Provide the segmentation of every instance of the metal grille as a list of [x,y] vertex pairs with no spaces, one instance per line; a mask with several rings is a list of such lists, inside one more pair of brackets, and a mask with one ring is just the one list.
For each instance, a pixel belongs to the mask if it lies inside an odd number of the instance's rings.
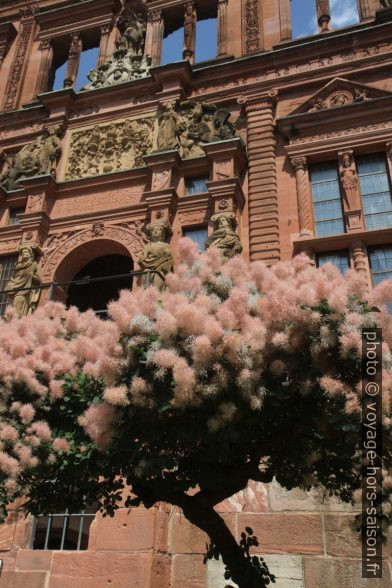
[[[14,267],[16,263],[18,255],[10,255],[12,256],[0,257],[0,292],[4,290],[8,281],[12,278],[13,274]],[[5,292],[0,295],[0,316],[3,316],[5,311],[6,306],[10,303],[9,297]]]
[[37,550],[86,550],[88,547],[89,532],[91,524],[95,516],[96,508],[92,507],[75,514],[69,513],[68,509],[63,513],[34,517],[33,522],[33,526],[31,548]]

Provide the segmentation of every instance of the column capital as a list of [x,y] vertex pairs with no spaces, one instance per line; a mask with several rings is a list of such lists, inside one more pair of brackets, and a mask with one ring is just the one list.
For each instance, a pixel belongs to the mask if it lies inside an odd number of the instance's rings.
[[51,49],[52,47],[52,40],[50,39],[44,39],[40,41],[39,48],[40,51],[46,51]]
[[247,112],[255,111],[261,109],[269,108],[276,105],[278,101],[278,91],[275,89],[271,89],[271,90],[254,95],[245,95],[238,98],[237,103],[241,106],[245,108]]
[[290,158],[290,160],[291,164],[295,171],[301,170],[301,169],[305,171],[307,170],[307,160],[306,156],[295,156]]

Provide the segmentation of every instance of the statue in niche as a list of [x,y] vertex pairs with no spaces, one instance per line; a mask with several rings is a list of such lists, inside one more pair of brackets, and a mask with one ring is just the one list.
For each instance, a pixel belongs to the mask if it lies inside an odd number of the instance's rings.
[[91,71],[87,76],[90,82],[81,88],[81,91],[93,90],[147,77],[151,63],[151,59],[149,56],[143,57],[146,32],[147,20],[143,14],[137,14],[126,6],[124,14],[120,18],[117,25],[121,35],[117,45],[117,49],[110,60]]
[[7,160],[0,176],[0,183],[5,190],[9,191],[17,189],[21,187],[20,181],[26,178],[31,177],[50,174],[55,176],[57,163],[62,151],[61,142],[57,135],[59,130],[54,129],[46,130],[35,140],[24,147],[16,154],[12,156]]
[[[38,244],[33,243],[23,244],[19,247],[19,257],[14,269],[14,273],[13,277],[7,284],[5,290],[9,292],[9,295],[12,299],[12,304],[16,312],[19,317],[27,316],[33,312],[37,306],[40,298],[41,292],[40,286],[42,282],[38,266],[38,262],[42,251]],[[17,293],[10,291],[18,289]]]
[[162,220],[149,224],[146,229],[149,235],[150,241],[145,247],[138,261],[142,270],[148,271],[159,271],[162,275],[162,277],[156,274],[151,274],[150,281],[147,275],[142,277],[142,284],[145,288],[149,285],[153,285],[161,291],[165,290],[165,285],[164,276],[173,269],[174,261],[169,243],[168,242],[172,234],[172,230],[168,221]]
[[243,249],[239,238],[235,231],[237,224],[236,218],[233,212],[217,213],[210,218],[213,224],[214,231],[208,238],[206,242],[205,248],[214,247],[218,248],[221,252],[222,260],[226,261],[236,255],[241,253]]
[[158,119],[158,125],[157,148],[158,150],[173,149],[178,146],[178,116],[175,110],[175,102],[168,102],[163,105],[163,112]]

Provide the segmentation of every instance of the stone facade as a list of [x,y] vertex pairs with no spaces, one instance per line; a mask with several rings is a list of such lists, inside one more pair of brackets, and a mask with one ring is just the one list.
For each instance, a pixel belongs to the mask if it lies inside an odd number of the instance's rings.
[[[358,0],[360,24],[335,32],[328,2],[315,1],[319,34],[304,40],[291,40],[290,0],[152,0],[123,2],[119,0],[0,0],[0,163],[0,261],[18,256],[21,244],[35,243],[41,248],[40,273],[43,284],[71,280],[88,262],[103,255],[122,254],[132,258],[136,270],[148,247],[147,226],[170,224],[170,248],[176,263],[178,242],[185,230],[205,228],[210,242],[219,240],[248,259],[273,263],[304,250],[317,264],[320,256],[346,250],[348,263],[372,288],[371,250],[392,245],[391,226],[368,229],[357,159],[368,154],[384,154],[389,185],[392,172],[392,75],[392,15],[387,3],[376,0]],[[149,511],[121,509],[114,519],[94,518],[87,552],[30,550],[31,522],[19,517],[16,507],[0,530],[1,588],[64,588],[112,586],[116,588],[225,588],[221,564],[213,560],[203,564],[207,538],[177,511],[163,504]],[[317,495],[285,491],[276,485],[252,485],[218,507],[236,536],[249,525],[261,541],[255,553],[263,554],[280,588],[391,587],[390,548],[385,548],[384,580],[362,581],[359,542],[348,524],[354,513],[336,502],[322,502]],[[337,183],[341,184],[342,232],[320,237],[312,197],[311,175],[314,164],[336,161]],[[217,58],[197,64],[195,38],[199,19],[218,17]],[[183,60],[161,66],[163,34],[184,25]],[[74,90],[82,54],[93,46],[99,47],[98,61],[82,91]],[[53,70],[67,61],[63,90],[50,91]],[[204,180],[205,190],[189,191],[189,180]]]

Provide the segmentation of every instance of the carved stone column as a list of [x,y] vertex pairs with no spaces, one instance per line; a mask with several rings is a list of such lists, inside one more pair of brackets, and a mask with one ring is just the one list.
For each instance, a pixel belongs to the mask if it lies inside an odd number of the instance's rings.
[[194,63],[196,42],[196,25],[197,21],[196,8],[193,0],[187,1],[184,6],[185,10],[184,19],[184,41],[183,58],[187,60],[192,64]]
[[26,212],[20,216],[20,224],[22,232],[22,242],[28,242],[33,241],[42,245],[46,239],[50,224],[50,213],[54,202],[54,198],[56,191],[56,183],[52,176],[46,175],[20,180],[27,196],[27,201]]
[[344,208],[346,221],[347,231],[356,231],[364,229],[363,218],[360,194],[359,193],[359,183],[356,171],[352,149],[338,153],[339,163],[339,168],[344,199]]
[[3,107],[4,110],[11,110],[16,107],[20,92],[21,86],[21,82],[26,65],[26,58],[28,50],[34,34],[35,24],[34,15],[36,11],[36,7],[28,7],[20,11],[20,22],[18,34],[18,43],[14,59],[8,79]]
[[101,34],[97,67],[108,61],[108,56],[107,52],[109,36],[112,29],[112,23],[102,25],[100,30]]
[[247,117],[248,147],[248,159],[249,189],[248,187],[250,254],[251,260],[262,260],[271,264],[280,260],[280,248],[276,168],[276,142],[274,134],[275,124],[275,108],[277,100],[277,93],[274,89],[249,98],[240,99],[240,103],[244,104]]
[[39,70],[36,83],[35,92],[35,96],[48,91],[48,82],[53,59],[53,48],[51,40],[44,40],[40,42],[39,48],[41,52],[41,58]]
[[354,269],[361,275],[366,286],[368,292],[371,288],[371,276],[366,245],[362,241],[358,239],[353,242],[350,247],[350,252],[353,262]]
[[390,177],[392,177],[392,141],[387,143],[386,144],[386,149],[388,164]]
[[227,10],[228,0],[219,0],[218,5],[218,55],[227,55]]
[[145,57],[150,56],[152,66],[156,66],[160,65],[161,61],[162,48],[164,29],[164,24],[162,10],[151,10],[148,15],[145,48]]
[[80,57],[82,50],[82,43],[81,34],[78,32],[71,35],[71,43],[68,57],[68,61],[66,73],[64,81],[64,86],[65,88],[74,86],[77,78],[79,67],[80,61]]
[[280,41],[290,40],[292,37],[291,14],[290,0],[279,0],[279,6],[280,28]]
[[317,6],[317,16],[319,29],[319,33],[325,33],[330,31],[330,25],[331,17],[330,4],[329,0],[316,0]]
[[360,20],[362,21],[371,17],[371,13],[369,4],[369,0],[358,0],[358,5]]
[[295,171],[296,178],[297,196],[299,231],[300,237],[309,236],[313,236],[313,226],[311,204],[310,184],[307,165],[306,157],[301,156],[291,158],[291,163]]

